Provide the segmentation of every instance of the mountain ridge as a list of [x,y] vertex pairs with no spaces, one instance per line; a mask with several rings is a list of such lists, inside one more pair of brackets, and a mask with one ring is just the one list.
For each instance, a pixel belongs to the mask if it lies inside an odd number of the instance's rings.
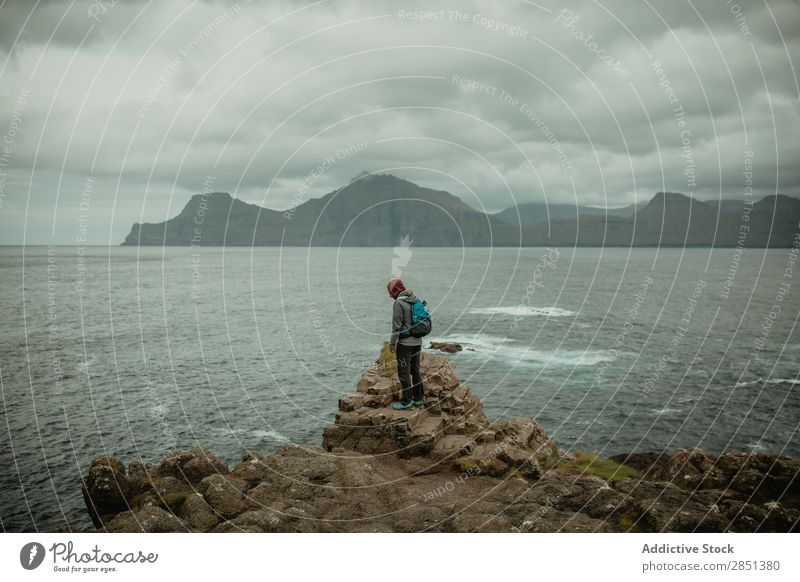
[[363,172],[343,187],[283,211],[270,209],[242,201],[223,191],[194,195],[176,216],[160,223],[135,223],[122,245],[213,246],[395,246],[405,236],[417,246],[445,247],[454,246],[735,246],[741,243],[741,229],[746,228],[745,247],[788,247],[794,244],[800,223],[800,200],[780,194],[766,196],[748,208],[729,199],[705,202],[680,193],[658,192],[647,202],[616,209],[604,209],[575,205],[530,203],[492,214],[474,208],[458,197],[446,191],[427,188],[389,174],[371,174]]

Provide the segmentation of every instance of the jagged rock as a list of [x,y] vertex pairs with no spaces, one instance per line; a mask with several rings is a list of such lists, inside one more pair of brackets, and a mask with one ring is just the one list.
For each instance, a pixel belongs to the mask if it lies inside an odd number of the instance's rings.
[[429,453],[439,438],[443,436],[444,420],[440,417],[436,418],[426,411],[420,409],[396,410],[388,408],[364,408],[351,412],[336,414],[336,424],[325,429],[323,435],[323,446],[330,451],[338,447],[367,454],[394,453],[407,456]]
[[82,482],[82,493],[92,521],[97,528],[102,527],[104,517],[111,514],[115,514],[129,509],[128,500],[133,493],[133,489],[126,474],[125,467],[121,462],[108,456],[104,456],[93,460],[88,471]]
[[212,531],[219,533],[254,532],[267,533],[288,532],[305,533],[322,530],[310,505],[302,501],[278,502],[273,503],[270,507],[248,510],[235,518],[219,525]]
[[615,490],[625,494],[632,503],[627,511],[629,517],[634,518],[639,528],[646,531],[665,532],[725,532],[730,521],[716,511],[711,510],[711,506],[701,502],[671,483],[661,482],[650,482],[631,479],[622,479],[612,483]]
[[654,478],[652,471],[656,471],[661,466],[668,455],[667,453],[645,452],[637,452],[609,456],[609,459],[620,464],[625,464],[639,471],[644,479],[659,480]]
[[586,533],[601,532],[605,533],[614,531],[606,521],[589,517],[579,512],[562,511],[546,506],[542,506],[532,513],[526,516],[518,529],[521,533],[546,533],[559,532]]
[[196,447],[189,451],[178,450],[163,459],[159,465],[158,472],[159,476],[169,476],[181,479],[191,484],[197,483],[209,475],[218,474],[225,475],[230,472],[228,466],[205,448]]
[[434,448],[430,458],[430,464],[431,468],[435,467],[441,469],[440,465],[446,466],[456,461],[458,458],[466,456],[473,452],[476,442],[470,435],[444,435]]
[[730,451],[718,456],[710,454],[700,449],[678,449],[672,453],[636,453],[628,455],[617,455],[610,458],[638,469],[646,480],[671,482],[684,489],[727,489],[744,494],[750,501],[763,501],[788,496],[800,496],[800,460],[789,457],[763,454],[751,454],[738,451]]
[[270,465],[268,457],[255,453],[248,452],[242,457],[242,461],[232,470],[232,475],[238,478],[251,483],[269,480],[272,476],[274,471]]
[[158,496],[164,497],[169,495],[183,492],[189,489],[186,482],[170,476],[164,476],[162,477],[158,477],[149,482],[150,487],[143,495],[143,497]]
[[134,461],[128,465],[127,473],[129,481],[134,491],[138,493],[144,492],[147,489],[151,488],[152,484],[152,480],[158,477],[158,471],[157,466],[150,462]]
[[214,474],[203,479],[196,490],[201,493],[210,507],[223,518],[232,518],[245,510],[247,506],[244,500],[244,494],[247,489],[247,483],[243,480],[236,477]]
[[561,510],[579,512],[592,518],[615,522],[621,516],[630,510],[630,500],[622,493],[614,489],[605,481],[598,477],[590,475],[558,475],[551,472],[546,475],[530,492],[526,497],[526,501],[535,503],[540,506],[551,507]]
[[196,492],[189,494],[180,508],[179,516],[189,529],[200,531],[208,531],[219,523],[220,517],[206,501],[202,494]]
[[251,524],[238,524],[231,520],[232,521],[226,521],[220,524],[211,531],[211,533],[264,533],[258,526]]
[[267,507],[272,503],[279,500],[282,494],[282,490],[276,487],[273,483],[268,482],[257,485],[248,491],[245,502],[249,508],[257,509]]
[[529,450],[536,460],[545,465],[550,465],[554,460],[567,457],[566,453],[553,442],[539,424],[529,418],[504,419],[491,426],[491,431],[495,432],[495,438],[504,442],[510,441],[522,448]]
[[508,441],[485,444],[474,444],[468,452],[461,458],[455,459],[454,468],[463,471],[488,475],[494,477],[501,477],[517,475],[531,479],[538,479],[541,474],[541,468],[533,454],[529,451],[520,447],[512,441]]
[[463,350],[463,345],[453,342],[431,342],[427,348],[437,350],[447,353],[455,353],[459,352]]
[[349,412],[365,406],[367,395],[360,393],[353,393],[345,396],[339,400],[339,410],[345,412]]
[[514,469],[520,474],[528,478],[537,479],[541,476],[541,469],[534,455],[526,450],[518,447],[502,447],[498,455],[498,459]]
[[186,482],[170,476],[158,477],[149,482],[150,487],[141,494],[133,497],[131,501],[132,509],[138,509],[150,505],[157,506],[177,514],[186,498],[190,493],[190,487]]
[[252,484],[256,484],[264,482],[271,483],[276,486],[285,485],[289,483],[285,478],[287,470],[293,474],[297,474],[300,480],[304,483],[321,485],[327,483],[336,469],[336,465],[329,454],[319,447],[290,445],[282,447],[270,455],[263,455],[255,453],[248,453],[243,456],[242,460],[234,469],[232,475]]
[[719,504],[719,509],[730,521],[730,530],[742,532],[800,532],[800,509],[788,509],[781,507],[779,503],[775,502],[760,505],[734,500],[725,500]]
[[106,524],[105,531],[109,533],[156,533],[183,532],[187,531],[187,526],[176,516],[156,506],[147,506],[137,512],[127,511],[118,514]]
[[270,509],[261,509],[248,511],[229,521],[223,523],[214,529],[214,533],[238,533],[247,532],[262,533],[285,532],[289,529],[289,519]]
[[[559,452],[558,448],[549,441],[543,431],[530,418],[518,423],[506,421],[498,426],[499,430],[491,430],[479,399],[473,396],[469,388],[460,384],[451,362],[444,357],[422,353],[420,367],[425,387],[424,408],[397,411],[389,407],[397,389],[394,367],[387,365],[388,354],[383,352],[373,367],[362,375],[355,392],[341,398],[334,424],[323,431],[323,447],[328,451],[339,449],[356,451],[366,454],[396,454],[401,457],[430,456],[433,465],[453,462],[460,456],[471,454],[474,443],[492,443],[499,433],[519,439],[521,447],[548,445],[546,453]],[[520,459],[531,455],[520,450],[508,453],[515,459],[507,461],[496,458],[474,460],[490,473],[498,475],[512,467],[519,467],[534,479],[539,473],[536,463],[525,463]],[[453,437],[464,437],[455,448]]]

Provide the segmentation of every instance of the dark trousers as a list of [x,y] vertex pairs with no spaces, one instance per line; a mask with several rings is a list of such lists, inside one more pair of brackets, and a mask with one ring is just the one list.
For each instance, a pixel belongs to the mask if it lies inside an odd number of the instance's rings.
[[406,346],[398,343],[396,347],[397,371],[398,377],[402,387],[402,394],[401,399],[403,403],[408,403],[412,398],[416,400],[423,400],[424,388],[420,372],[420,361],[421,345],[413,346]]

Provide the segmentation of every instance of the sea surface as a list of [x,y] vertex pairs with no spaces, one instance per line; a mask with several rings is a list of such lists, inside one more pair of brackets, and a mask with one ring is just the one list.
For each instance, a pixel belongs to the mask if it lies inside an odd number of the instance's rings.
[[608,454],[698,446],[711,451],[735,449],[800,455],[800,329],[800,269],[789,249],[562,249],[406,248],[260,248],[0,247],[0,310],[3,324],[0,336],[0,492],[0,520],[4,531],[45,531],[68,522],[89,525],[80,492],[80,478],[92,458],[105,454],[125,460],[159,460],[168,450],[204,445],[233,465],[248,450],[267,452],[288,443],[320,444],[323,427],[332,422],[340,396],[353,390],[360,373],[373,362],[389,331],[391,304],[384,287],[394,272],[427,301],[435,322],[431,339],[461,342],[466,350],[451,357],[462,381],[481,397],[488,417],[533,416],[562,447]]

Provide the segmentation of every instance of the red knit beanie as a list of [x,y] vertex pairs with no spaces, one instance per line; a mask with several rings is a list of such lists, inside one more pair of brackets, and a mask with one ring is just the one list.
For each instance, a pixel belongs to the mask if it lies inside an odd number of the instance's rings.
[[389,281],[387,285],[387,290],[390,296],[395,300],[399,294],[405,290],[405,287],[401,279],[394,278]]

